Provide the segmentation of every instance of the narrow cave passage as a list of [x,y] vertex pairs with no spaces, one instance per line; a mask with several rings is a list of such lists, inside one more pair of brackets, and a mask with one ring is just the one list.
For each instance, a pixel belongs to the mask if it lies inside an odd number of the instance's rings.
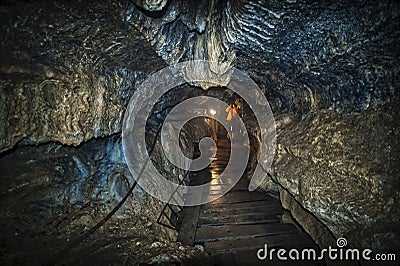
[[[244,174],[229,192],[218,199],[200,206],[188,207],[183,208],[182,223],[177,240],[188,245],[199,244],[205,246],[205,251],[211,254],[215,263],[223,265],[233,263],[233,265],[263,263],[256,255],[258,250],[266,244],[271,248],[296,248],[300,250],[307,248],[318,249],[313,240],[296,225],[284,211],[279,200],[263,192],[257,191],[248,191],[250,170],[249,166]],[[224,171],[230,160],[230,154],[231,142],[223,134],[218,137],[217,152],[208,168],[190,174],[191,185],[209,183],[209,188],[204,190],[203,198],[222,193],[223,187],[229,186],[229,179],[228,184],[219,178],[220,174]],[[232,158],[235,165],[235,160],[239,160],[243,158]],[[233,171],[238,170],[233,167]]]
[[[205,90],[184,87],[185,92],[191,91],[190,96],[203,95],[210,95],[222,99],[229,104],[227,108],[207,103],[201,113],[209,113],[210,117],[204,117],[193,119],[186,123],[181,131],[180,149],[184,151],[193,150],[188,153],[194,160],[204,155],[209,157],[211,163],[201,170],[191,171],[182,179],[176,176],[175,168],[160,168],[166,163],[165,153],[171,150],[160,141],[153,157],[153,162],[159,166],[159,171],[167,171],[167,176],[172,180],[192,186],[206,185],[200,192],[181,194],[177,192],[173,194],[161,213],[159,217],[159,223],[178,230],[177,241],[189,246],[201,245],[217,265],[229,263],[263,263],[257,256],[257,251],[266,244],[271,248],[297,248],[301,250],[305,248],[313,248],[318,251],[317,245],[310,237],[294,220],[288,212],[283,209],[278,196],[260,190],[250,191],[249,184],[257,164],[260,146],[259,139],[259,126],[253,113],[247,103],[239,96],[226,88],[212,88]],[[162,118],[168,117],[168,113],[186,99],[178,97],[183,94],[178,90],[168,92],[162,97],[157,105],[159,110],[153,109],[153,113],[162,115],[151,115],[147,123],[148,133],[157,138],[156,129],[166,125]],[[202,205],[178,207],[174,205],[181,199],[191,202],[192,197],[201,198]],[[232,117],[244,120],[245,129],[249,134],[249,139],[245,138]],[[201,141],[208,137],[215,141],[216,147],[211,146],[207,150],[201,147]],[[233,119],[227,128],[212,117],[221,117],[225,120]],[[250,152],[249,157],[242,156],[246,151]],[[160,221],[167,216],[167,220]],[[240,177],[236,179],[238,172]],[[236,153],[231,152],[234,148]]]

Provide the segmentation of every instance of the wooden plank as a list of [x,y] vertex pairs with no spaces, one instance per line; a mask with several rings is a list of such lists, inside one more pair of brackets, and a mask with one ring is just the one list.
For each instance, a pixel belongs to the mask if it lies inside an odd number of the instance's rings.
[[259,213],[255,214],[245,214],[234,216],[226,216],[204,217],[199,217],[198,226],[221,225],[225,225],[246,224],[252,224],[275,223],[279,223],[281,218],[276,215],[267,213],[268,214],[262,213],[262,214]]
[[212,183],[211,185],[207,185],[207,187],[204,191],[204,196],[206,197],[208,196],[216,198],[227,194],[227,193],[238,192],[249,192],[248,190],[248,186],[245,182],[241,182],[234,185],[230,184],[224,184]]
[[219,208],[205,210],[201,208],[199,217],[205,218],[222,217],[231,217],[233,218],[238,216],[264,214],[274,214],[274,215],[283,213],[283,208],[279,205],[268,205],[264,206],[257,206],[245,208],[241,208],[241,209],[233,207],[234,208],[225,208],[217,209]]
[[235,178],[226,177],[224,178],[215,178],[211,179],[210,186],[217,185],[228,185],[233,184],[246,183],[246,181],[240,181],[243,179],[239,179],[239,181]]
[[255,225],[223,225],[213,226],[199,227],[196,232],[195,243],[200,243],[212,241],[223,240],[228,240],[244,238],[249,238],[272,235],[284,234],[293,233],[297,233],[298,229],[294,225],[290,224],[257,224]]
[[279,202],[275,198],[269,197],[270,198],[256,201],[251,201],[235,203],[221,203],[217,204],[213,203],[209,203],[205,205],[202,206],[201,211],[204,212],[220,211],[220,210],[236,208],[234,209],[246,209],[254,207],[273,206],[281,206]]
[[301,249],[306,248],[318,248],[315,244],[310,238],[309,236],[303,233],[296,233],[294,234],[289,234],[277,235],[261,237],[250,238],[231,240],[223,240],[212,242],[206,242],[204,245],[206,251],[212,254],[237,251],[238,250],[246,250],[254,248],[262,248],[266,244],[271,248],[297,248]]
[[182,213],[183,221],[179,231],[177,241],[189,246],[193,246],[195,242],[196,229],[197,227],[199,214],[200,206],[195,206],[191,207],[187,207],[183,208]]
[[229,157],[227,158],[220,158],[212,160],[210,164],[211,167],[225,165],[225,166],[227,165],[229,161]]
[[234,208],[230,209],[229,208],[219,209],[210,209],[206,210],[200,209],[200,214],[199,216],[203,218],[222,217],[234,217],[255,214],[253,215],[260,214],[272,214],[276,215],[283,214],[283,209],[281,206],[277,205],[272,205],[268,206],[260,206],[250,207],[246,209],[238,209]]
[[[209,187],[209,191],[205,191],[206,194],[210,195],[214,195],[221,194],[224,190],[226,194],[233,191],[248,191],[248,187],[246,185],[245,187],[241,185],[237,186],[235,184],[232,188],[231,185],[214,185]],[[229,186],[231,188],[228,190]]]
[[[232,179],[228,177],[227,177],[223,179],[222,179],[218,177],[219,178],[212,178],[213,182],[214,180],[216,184],[225,182],[226,184],[226,181],[235,181],[237,185],[238,184],[242,184],[244,187],[244,185],[248,186],[249,182],[250,181],[246,178],[242,178],[238,180]],[[232,183],[234,182],[229,182]],[[220,182],[217,182],[218,181]]]
[[[224,192],[225,192],[225,194],[238,191],[247,192],[249,192],[247,184],[236,184],[232,186],[232,184],[214,184],[208,186],[208,189],[204,192],[211,195],[216,194],[220,194]],[[230,187],[230,188],[228,191],[227,189]]]
[[224,197],[216,199],[217,200],[212,201],[213,204],[222,203],[236,203],[250,201],[254,201],[266,199],[269,197],[264,193],[255,191],[251,192],[247,191],[232,191],[232,192],[225,195]]
[[213,179],[218,178],[220,178],[222,174],[223,174],[225,178],[238,179],[238,173],[243,173],[244,176],[245,172],[243,172],[243,168],[230,168],[229,170],[222,168],[223,169],[219,169],[211,170],[210,172],[212,175]]
[[[222,184],[210,183],[209,190],[210,192],[215,191],[220,191],[227,188],[231,184]],[[234,187],[232,187],[231,191],[236,190],[241,190],[248,191],[248,182],[242,181],[239,180],[238,183],[235,184]]]

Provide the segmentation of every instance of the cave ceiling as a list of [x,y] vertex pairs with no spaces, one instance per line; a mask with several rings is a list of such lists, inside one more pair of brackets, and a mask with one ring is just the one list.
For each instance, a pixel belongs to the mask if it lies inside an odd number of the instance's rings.
[[187,60],[204,59],[222,63],[222,67],[213,70],[221,73],[229,66],[237,67],[254,79],[266,95],[274,113],[290,112],[300,117],[311,110],[330,109],[342,112],[360,112],[393,99],[399,86],[399,5],[394,1],[241,1],[193,1],[172,0],[168,1],[110,1],[100,4],[95,1],[63,3],[65,2],[18,1],[1,5],[2,35],[0,120],[4,126],[0,130],[0,151],[12,148],[19,141],[29,144],[58,141],[64,144],[75,145],[95,137],[105,136],[120,132],[123,112],[136,87],[149,75],[166,66]]
[[303,113],[314,108],[329,108],[341,111],[361,111],[375,106],[382,100],[389,100],[393,97],[395,88],[399,86],[397,77],[399,73],[399,5],[392,1],[382,1],[378,3],[371,1],[250,1],[243,0],[229,1],[206,0],[199,1],[171,0],[164,4],[163,9],[153,12],[143,9],[139,6],[131,5],[125,15],[126,20],[133,24],[145,36],[156,52],[169,64],[190,60],[208,60],[223,63],[222,69],[213,69],[217,72],[222,72],[229,66],[235,66],[244,71],[266,89],[266,94],[275,110],[289,109],[297,113]]

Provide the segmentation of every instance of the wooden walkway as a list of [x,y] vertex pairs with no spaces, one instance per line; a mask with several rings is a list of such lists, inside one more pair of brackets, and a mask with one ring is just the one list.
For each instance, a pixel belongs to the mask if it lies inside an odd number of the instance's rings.
[[[216,265],[237,265],[270,264],[271,262],[259,260],[256,255],[258,250],[267,244],[269,248],[284,248],[288,249],[295,248],[300,250],[304,248],[316,248],[315,244],[308,235],[301,231],[298,227],[291,223],[283,223],[281,218],[284,212],[279,201],[266,193],[257,191],[249,192],[248,187],[249,182],[245,173],[233,189],[223,196],[211,202],[201,206],[183,208],[183,220],[177,241],[190,245],[201,244],[212,257]],[[193,186],[210,182],[209,190],[204,192],[205,197],[218,193],[224,185],[219,182],[218,175],[222,173],[229,160],[230,152],[230,144],[228,140],[223,140],[218,143],[216,158],[207,169],[193,173],[190,178]],[[309,260],[305,265],[311,265]]]

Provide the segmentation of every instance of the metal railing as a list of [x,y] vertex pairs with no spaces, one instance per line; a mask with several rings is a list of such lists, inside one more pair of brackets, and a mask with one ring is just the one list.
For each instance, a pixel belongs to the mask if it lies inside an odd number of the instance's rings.
[[[180,195],[182,194],[178,191],[179,186],[181,186],[186,181],[189,176],[189,172],[188,170],[182,179],[181,181],[180,179],[179,185],[174,191],[170,197],[168,201],[164,206],[157,219],[157,223],[168,228],[175,230],[179,230],[180,224],[180,218],[179,213],[183,210],[183,206],[179,205],[178,202],[184,202],[184,195]],[[180,201],[177,201],[174,196],[178,196],[180,199]],[[167,223],[162,221],[163,217],[164,218],[169,222]],[[176,204],[172,204],[172,201],[176,202],[174,203]],[[167,210],[171,211],[170,212],[169,214]]]
[[152,142],[148,151],[149,156],[142,167],[139,173],[137,178],[131,186],[125,195],[113,209],[95,225],[80,236],[75,239],[68,244],[47,261],[46,265],[53,265],[60,261],[65,255],[69,253],[71,249],[77,246],[84,240],[90,236],[109,220],[120,208],[125,202],[132,193],[142,176],[148,163],[151,160],[150,157],[155,149],[156,144],[162,128],[162,125],[158,129],[156,134]]

